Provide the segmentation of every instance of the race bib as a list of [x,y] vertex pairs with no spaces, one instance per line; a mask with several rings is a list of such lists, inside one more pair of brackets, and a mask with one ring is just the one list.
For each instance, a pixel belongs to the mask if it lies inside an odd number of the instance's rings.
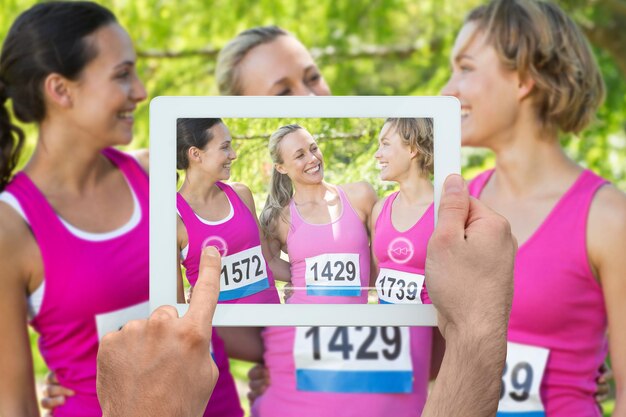
[[408,327],[297,327],[294,348],[294,358],[296,370],[296,381],[297,389],[303,391],[346,393],[411,393],[413,385],[413,370],[410,352],[410,336]]
[[380,304],[422,304],[420,295],[425,279],[423,275],[394,270],[393,269],[381,268],[376,281],[376,287]]
[[120,330],[126,323],[132,320],[149,318],[150,313],[149,302],[146,302],[138,304],[122,309],[106,313],[96,315],[95,317],[98,336],[99,341],[108,333]]
[[544,407],[540,397],[540,388],[550,350],[544,348],[508,342],[507,347],[507,357],[502,379],[500,399],[497,415],[499,417],[545,417]]
[[220,293],[218,301],[226,301],[238,299],[254,294],[269,288],[269,282],[266,267],[266,263],[261,251],[261,246],[257,246],[252,248],[226,256],[222,258],[222,266],[220,280]]
[[361,292],[360,266],[359,261],[359,254],[347,253],[334,253],[332,254],[325,254],[305,259],[306,267],[305,278],[307,295],[318,296],[360,296]]

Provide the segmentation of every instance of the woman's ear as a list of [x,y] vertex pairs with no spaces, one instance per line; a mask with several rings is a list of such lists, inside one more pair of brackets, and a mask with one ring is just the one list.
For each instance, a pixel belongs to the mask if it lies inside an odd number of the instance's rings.
[[73,104],[72,90],[71,85],[72,82],[58,73],[51,73],[44,79],[43,88],[44,96],[47,102],[62,108],[71,108]]
[[518,99],[522,100],[530,96],[531,93],[534,88],[535,84],[535,80],[527,74],[524,76],[519,78],[518,91]]
[[193,161],[200,163],[202,162],[201,153],[201,152],[198,147],[193,146],[188,149],[187,154],[188,159],[190,162]]
[[277,169],[275,170],[282,174],[286,174],[287,172],[282,164],[274,164],[274,168]]

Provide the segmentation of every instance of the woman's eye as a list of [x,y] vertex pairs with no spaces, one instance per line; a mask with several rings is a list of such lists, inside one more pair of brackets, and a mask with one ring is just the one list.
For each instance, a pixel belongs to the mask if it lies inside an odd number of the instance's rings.
[[320,80],[321,79],[321,75],[319,74],[315,74],[308,78],[308,83],[314,83]]

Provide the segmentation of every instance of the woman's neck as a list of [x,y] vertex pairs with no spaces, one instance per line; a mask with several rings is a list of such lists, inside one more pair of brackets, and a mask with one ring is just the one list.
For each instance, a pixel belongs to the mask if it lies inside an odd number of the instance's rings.
[[293,199],[296,204],[299,205],[326,200],[326,195],[329,191],[333,192],[333,187],[329,184],[323,181],[316,184],[294,184],[294,194]]

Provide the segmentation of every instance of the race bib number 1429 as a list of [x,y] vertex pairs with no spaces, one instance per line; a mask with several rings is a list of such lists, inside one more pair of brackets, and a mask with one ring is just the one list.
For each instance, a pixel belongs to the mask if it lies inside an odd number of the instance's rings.
[[359,296],[361,293],[361,280],[360,273],[359,254],[349,253],[331,253],[308,258],[305,259],[306,267],[305,276],[307,295],[320,296]]
[[294,348],[297,389],[304,391],[356,393],[412,393],[413,379],[413,370],[410,349],[410,338],[409,329],[405,327],[297,327]]

